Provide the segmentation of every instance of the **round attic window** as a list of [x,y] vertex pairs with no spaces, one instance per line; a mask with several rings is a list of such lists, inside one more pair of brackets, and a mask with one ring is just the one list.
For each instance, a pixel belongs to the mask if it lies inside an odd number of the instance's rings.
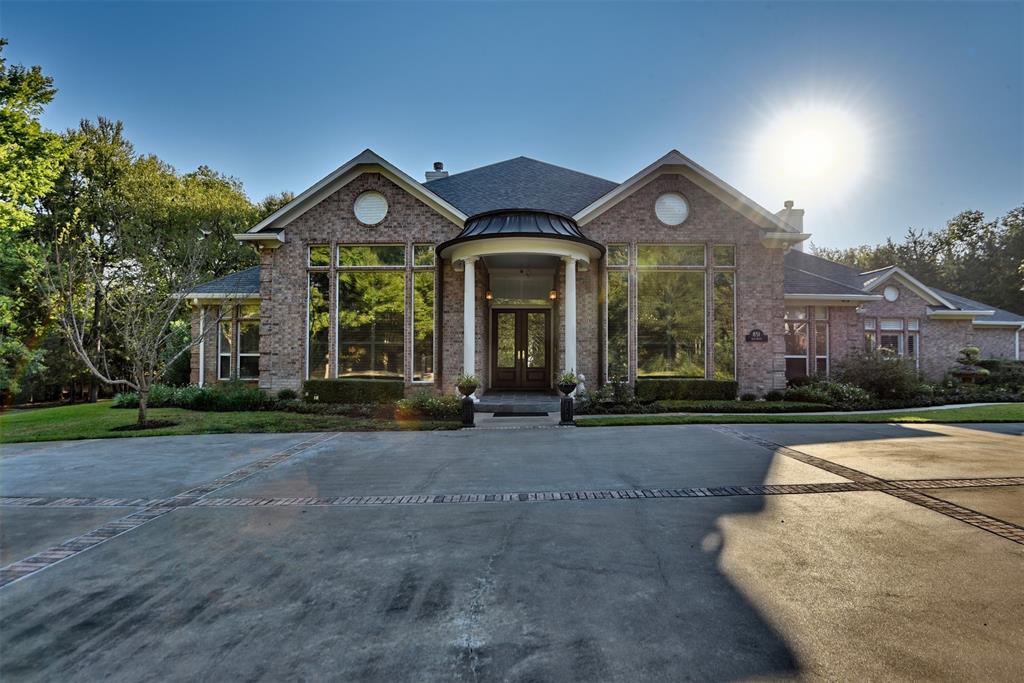
[[688,204],[685,198],[680,194],[672,192],[661,194],[657,199],[655,205],[655,211],[658,219],[663,223],[670,226],[676,226],[682,224],[686,219],[688,215]]
[[375,225],[384,220],[388,210],[388,204],[386,198],[380,192],[372,191],[367,191],[360,194],[356,199],[354,203],[353,210],[358,221],[366,225]]
[[895,302],[899,297],[899,288],[890,285],[885,287],[883,291],[883,295],[885,300],[891,302]]

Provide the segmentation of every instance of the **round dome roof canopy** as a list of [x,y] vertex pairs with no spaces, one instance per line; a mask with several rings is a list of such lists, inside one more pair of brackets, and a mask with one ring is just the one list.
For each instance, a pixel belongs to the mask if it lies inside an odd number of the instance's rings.
[[598,256],[603,255],[605,251],[604,246],[587,238],[572,219],[561,215],[545,212],[522,210],[489,212],[473,216],[468,219],[459,235],[437,247],[437,253],[443,257],[454,246],[468,241],[508,237],[565,240],[579,243],[596,252]]

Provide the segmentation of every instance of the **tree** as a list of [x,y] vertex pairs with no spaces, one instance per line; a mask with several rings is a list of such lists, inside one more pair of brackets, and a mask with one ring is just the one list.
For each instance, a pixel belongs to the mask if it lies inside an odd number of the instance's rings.
[[900,244],[890,239],[882,245],[865,245],[843,249],[813,248],[816,255],[853,266],[865,271],[896,264],[929,285],[1020,314],[1024,314],[1024,205],[1011,210],[1004,217],[988,222],[981,211],[965,211],[952,218],[940,231],[909,230]]
[[33,286],[41,263],[41,252],[36,243],[26,238],[26,232],[32,227],[36,202],[51,189],[70,150],[59,135],[43,130],[38,119],[46,105],[51,102],[56,92],[51,78],[43,74],[39,66],[8,65],[3,53],[8,41],[0,39],[0,396],[5,404],[17,389],[17,380],[26,370],[41,363],[41,354],[32,349],[33,341],[40,335],[46,319],[45,303]]
[[[138,425],[146,426],[149,392],[178,358],[202,341],[204,334],[183,343],[176,321],[180,318],[187,301],[186,295],[202,280],[208,260],[203,241],[194,237],[191,246],[139,223],[115,229],[116,251],[103,270],[97,269],[96,240],[80,240],[69,228],[57,233],[51,245],[47,287],[54,304],[57,321],[72,351],[96,378],[110,386],[136,391],[139,397]],[[98,290],[106,303],[109,324],[117,348],[125,355],[125,368],[111,363],[106,346],[97,347],[90,344],[86,318],[80,312],[89,309],[90,299]],[[179,260],[172,262],[165,256],[172,251],[179,255]],[[217,329],[219,319],[208,329]]]

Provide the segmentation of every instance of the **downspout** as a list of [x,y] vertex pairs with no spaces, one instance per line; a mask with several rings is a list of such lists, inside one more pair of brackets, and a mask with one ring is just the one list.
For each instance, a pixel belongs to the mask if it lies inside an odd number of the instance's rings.
[[198,383],[201,388],[205,383],[205,305],[199,304],[199,333],[200,337],[199,350],[199,379]]

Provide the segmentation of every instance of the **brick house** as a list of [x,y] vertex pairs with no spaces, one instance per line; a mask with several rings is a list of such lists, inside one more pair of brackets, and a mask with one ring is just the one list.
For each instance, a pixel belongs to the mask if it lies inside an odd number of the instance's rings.
[[192,381],[203,385],[239,375],[267,390],[298,389],[305,378],[391,378],[404,380],[407,390],[422,386],[450,392],[459,373],[477,374],[484,390],[550,390],[561,371],[573,369],[591,384],[648,377],[736,378],[741,391],[762,394],[796,375],[827,373],[850,352],[872,345],[913,359],[926,376],[940,378],[963,346],[979,346],[984,357],[1019,358],[1024,317],[927,286],[896,266],[866,273],[801,252],[804,214],[789,202],[777,213],[766,210],[675,150],[621,184],[523,157],[451,175],[438,163],[422,184],[367,149],[238,238],[257,248],[261,265],[199,286],[191,295],[194,334],[205,336],[192,355]]

